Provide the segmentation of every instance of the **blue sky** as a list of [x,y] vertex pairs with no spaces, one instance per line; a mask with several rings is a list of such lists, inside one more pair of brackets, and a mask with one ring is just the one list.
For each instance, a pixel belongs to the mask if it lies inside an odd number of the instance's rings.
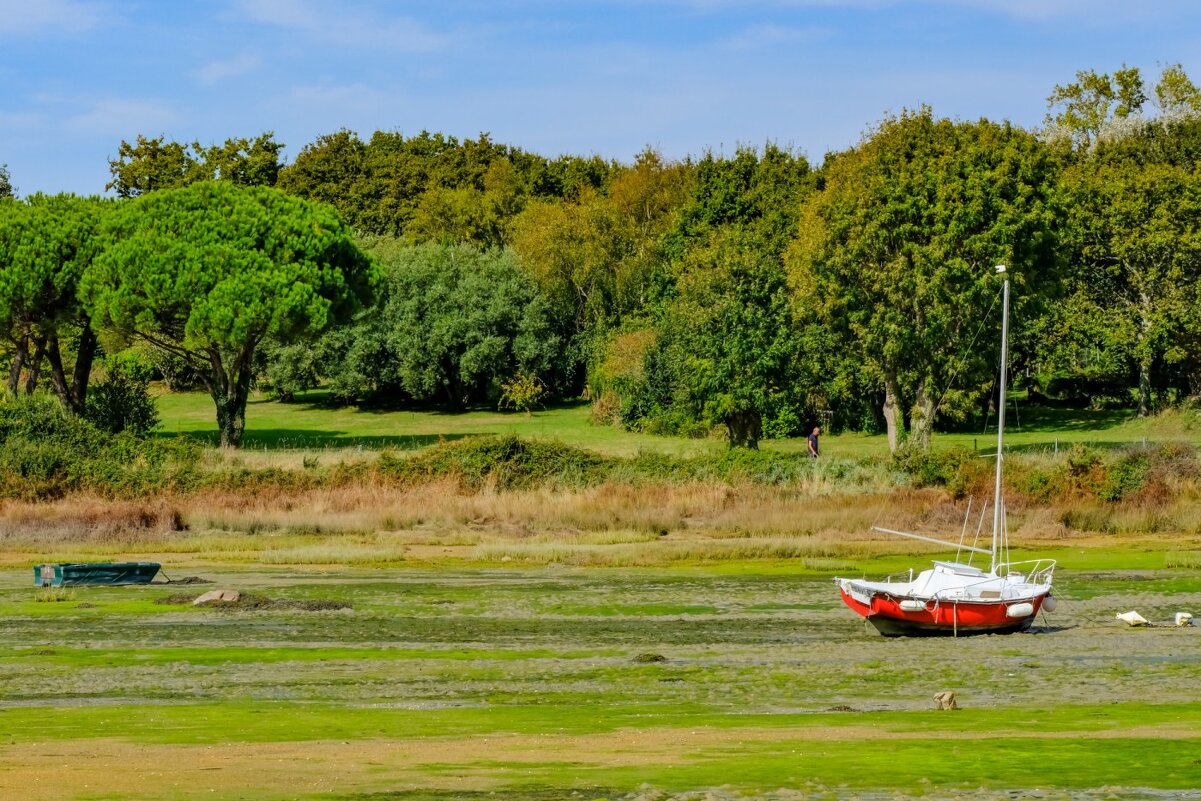
[[1163,65],[1179,63],[1201,83],[1201,3],[1194,0],[851,0],[444,0],[440,2],[386,2],[379,0],[0,0],[0,164],[7,164],[19,192],[102,193],[119,142],[142,134],[204,144],[274,130],[288,160],[319,135],[348,127],[366,137],[376,130],[439,131],[465,138],[487,131],[495,139],[549,156],[575,152],[628,161],[649,144],[671,159],[772,141],[799,149],[817,163],[827,151],[851,147],[884,113],[927,103],[940,115],[969,119],[985,116],[1032,127],[1041,123],[1050,89],[1088,68],[1109,72],[1126,63],[1155,78]]

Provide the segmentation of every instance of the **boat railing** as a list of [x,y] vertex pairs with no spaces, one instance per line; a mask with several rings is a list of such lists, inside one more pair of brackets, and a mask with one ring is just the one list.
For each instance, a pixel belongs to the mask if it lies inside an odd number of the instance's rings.
[[1025,583],[1036,585],[1050,584],[1056,564],[1056,560],[1050,559],[1038,559],[1015,562],[1003,563],[998,566],[997,574],[1007,577],[1015,575],[1021,576]]
[[910,567],[906,573],[898,574],[890,574],[885,577],[884,583],[896,583],[907,582],[912,584],[914,577],[914,570]]
[[[1004,579],[1016,575],[1022,578],[1023,583],[1034,585],[1049,585],[1057,561],[1049,559],[1041,559],[999,564],[996,575],[985,578],[980,581],[958,587],[945,588],[934,592],[930,597],[936,601],[958,599],[970,594],[970,589],[997,582],[998,578]],[[1029,569],[1014,570],[1015,567],[1029,565]]]

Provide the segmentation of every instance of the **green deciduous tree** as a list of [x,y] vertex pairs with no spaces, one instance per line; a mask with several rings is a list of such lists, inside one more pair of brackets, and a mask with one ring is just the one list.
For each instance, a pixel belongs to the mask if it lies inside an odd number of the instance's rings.
[[[63,405],[78,414],[85,409],[88,381],[98,341],[77,295],[80,279],[101,249],[100,223],[113,202],[64,195],[54,196],[35,195],[21,202],[11,201],[0,203],[0,331],[15,349],[8,382],[9,391],[16,391],[23,369],[27,374],[26,389],[31,392],[38,383],[43,360],[50,364],[52,385]],[[74,351],[75,364],[68,375],[64,351]]]
[[782,409],[796,410],[800,405],[798,330],[791,315],[791,297],[783,267],[776,258],[763,253],[755,239],[734,231],[713,237],[708,245],[690,251],[678,282],[678,297],[667,307],[658,328],[657,355],[676,387],[672,402],[689,404],[699,420],[727,427],[729,445],[757,448],[767,419],[777,417]]
[[0,200],[7,198],[11,199],[15,197],[16,191],[11,181],[11,174],[6,164],[0,164]]
[[268,337],[284,342],[314,337],[335,321],[345,319],[371,296],[376,274],[373,264],[352,241],[349,231],[332,209],[261,187],[241,187],[225,182],[202,182],[180,189],[152,193],[124,205],[111,219],[107,229],[113,241],[85,273],[81,291],[96,325],[147,342],[186,361],[201,372],[215,404],[222,446],[238,446],[245,429],[245,409],[256,349]]
[[492,162],[484,176],[482,190],[473,186],[447,187],[433,187],[424,193],[405,232],[406,239],[415,242],[438,242],[444,244],[468,244],[484,248],[505,246],[509,241],[513,220],[525,205],[528,195],[522,178],[505,157]]
[[315,141],[303,147],[293,162],[284,169],[279,178],[279,188],[292,194],[314,201],[327,203],[337,208],[347,222],[360,231],[366,231],[364,224],[365,204],[379,198],[362,198],[361,178],[364,170],[365,146],[356,134],[345,129],[335,133],[321,136]]
[[199,181],[224,180],[243,186],[274,186],[280,173],[282,144],[275,142],[271,131],[252,138],[230,138],[220,145],[203,146],[198,142],[187,145],[167,140],[163,137],[149,138],[139,135],[133,145],[123,140],[119,145],[117,158],[108,161],[112,179],[105,187],[124,199],[158,190],[182,187]]
[[519,375],[552,378],[562,354],[562,342],[553,332],[549,306],[532,280],[521,271],[512,252],[497,250],[484,251],[467,246],[411,245],[393,241],[379,244],[374,251],[383,265],[384,280],[377,309],[350,329],[332,334],[326,347],[333,361],[323,366],[336,391],[346,397],[393,402],[408,400],[460,410],[475,402],[499,400],[503,382]]
[[410,239],[415,242],[464,243],[486,246],[506,245],[510,221],[523,208],[525,197],[573,191],[588,183],[603,180],[603,163],[568,158],[552,162],[514,147],[494,142],[486,133],[467,140],[425,131],[413,136],[377,130],[366,143],[355,133],[345,130],[324,136],[302,149],[295,161],[280,174],[280,186],[295,195],[332,203],[361,234]]
[[1076,81],[1063,86],[1056,86],[1047,100],[1046,138],[1052,141],[1061,140],[1068,142],[1078,151],[1091,152],[1101,141],[1120,139],[1141,133],[1153,116],[1148,114],[1148,103],[1159,111],[1158,120],[1162,125],[1201,115],[1201,93],[1180,64],[1164,67],[1158,82],[1152,87],[1145,81],[1137,68],[1124,67],[1111,75],[1089,70],[1078,72]]
[[695,176],[689,197],[682,202],[676,227],[667,234],[667,249],[671,258],[680,259],[689,247],[706,245],[712,232],[734,228],[756,239],[760,248],[771,254],[781,255],[794,235],[802,200],[813,189],[813,177],[806,158],[769,143],[760,152],[753,148],[740,147],[731,159],[707,153],[694,165]]
[[1070,216],[1064,240],[1079,263],[1072,280],[1082,315],[1113,321],[1104,329],[1106,349],[1131,356],[1138,376],[1138,405],[1140,416],[1150,412],[1154,368],[1158,365],[1188,361],[1192,355],[1184,343],[1195,339],[1199,329],[1195,288],[1201,279],[1201,178],[1197,170],[1170,164],[1144,164],[1134,160],[1104,162],[1086,161],[1072,168],[1064,176],[1063,187]]
[[1180,63],[1166,67],[1163,71],[1159,82],[1154,89],[1155,102],[1162,115],[1169,118],[1176,118],[1201,114],[1201,90],[1196,86],[1183,69]]
[[626,317],[640,312],[650,301],[667,270],[663,245],[665,233],[675,227],[678,210],[691,190],[691,176],[687,165],[665,162],[659,154],[649,150],[641,154],[634,165],[611,178],[607,194],[584,190],[575,202],[532,202],[516,221],[512,244],[523,264],[555,306],[557,316],[566,322],[565,336],[589,339],[619,325]]
[[[1056,167],[1043,145],[1025,131],[989,122],[959,123],[936,118],[926,109],[887,119],[857,149],[831,157],[823,169],[824,187],[805,204],[797,244],[789,262],[800,308],[838,334],[843,348],[856,354],[864,370],[883,390],[882,410],[893,450],[905,434],[906,414],[913,442],[926,444],[941,395],[944,409],[964,406],[989,382],[992,348],[972,352],[968,348],[999,288],[992,269],[997,262],[1008,263],[1019,301],[1016,315],[1053,273],[1054,253],[1052,193]],[[989,332],[999,330],[999,314]]]
[[1112,76],[1092,70],[1079,71],[1074,82],[1064,85],[1057,85],[1047,99],[1048,109],[1046,121],[1049,125],[1061,130],[1078,146],[1087,148],[1096,141],[1105,125],[1113,118],[1124,118],[1139,113],[1148,99],[1138,67],[1123,67]]

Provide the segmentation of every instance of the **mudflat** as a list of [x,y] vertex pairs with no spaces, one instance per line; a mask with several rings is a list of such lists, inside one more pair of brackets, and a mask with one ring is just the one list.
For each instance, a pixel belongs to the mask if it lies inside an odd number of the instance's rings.
[[[584,798],[1009,797],[1134,798],[1181,797],[1201,785],[1201,629],[1174,627],[1171,618],[1201,598],[1201,578],[1193,571],[1060,573],[1057,609],[1026,634],[952,639],[883,639],[842,606],[829,579],[770,571],[716,569],[582,569],[553,567],[534,569],[204,570],[212,585],[86,588],[40,600],[22,570],[0,574],[0,798],[126,798]],[[193,607],[187,600],[211,588],[236,588],[254,603]],[[1113,616],[1131,608],[1159,626],[1132,630]],[[962,710],[938,713],[931,696],[954,689]]]

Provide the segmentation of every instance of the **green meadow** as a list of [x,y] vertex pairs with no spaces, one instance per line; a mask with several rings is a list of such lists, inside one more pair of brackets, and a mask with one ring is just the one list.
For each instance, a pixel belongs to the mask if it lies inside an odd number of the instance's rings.
[[[325,392],[316,391],[300,395],[296,401],[285,404],[258,394],[248,404],[244,446],[250,450],[327,450],[388,447],[410,450],[443,440],[475,435],[512,435],[555,440],[609,455],[628,456],[644,450],[682,456],[725,449],[724,438],[693,439],[629,432],[616,427],[592,424],[587,402],[558,405],[528,414],[479,409],[455,414],[436,411],[402,411],[327,405]],[[1194,410],[1172,410],[1150,418],[1138,418],[1133,410],[1098,410],[1025,407],[1024,399],[1007,413],[1006,447],[1018,451],[1051,451],[1080,442],[1102,448],[1134,443],[1201,442],[1201,416]],[[216,443],[217,429],[211,400],[205,393],[165,393],[156,397],[162,420],[159,431],[168,435],[186,435]],[[885,435],[823,434],[822,447],[826,455],[855,458],[885,457],[889,453]],[[934,438],[935,448],[964,447],[986,454],[995,452],[995,419],[981,429],[939,433]],[[764,440],[761,447],[788,452],[805,452],[805,439]]]

